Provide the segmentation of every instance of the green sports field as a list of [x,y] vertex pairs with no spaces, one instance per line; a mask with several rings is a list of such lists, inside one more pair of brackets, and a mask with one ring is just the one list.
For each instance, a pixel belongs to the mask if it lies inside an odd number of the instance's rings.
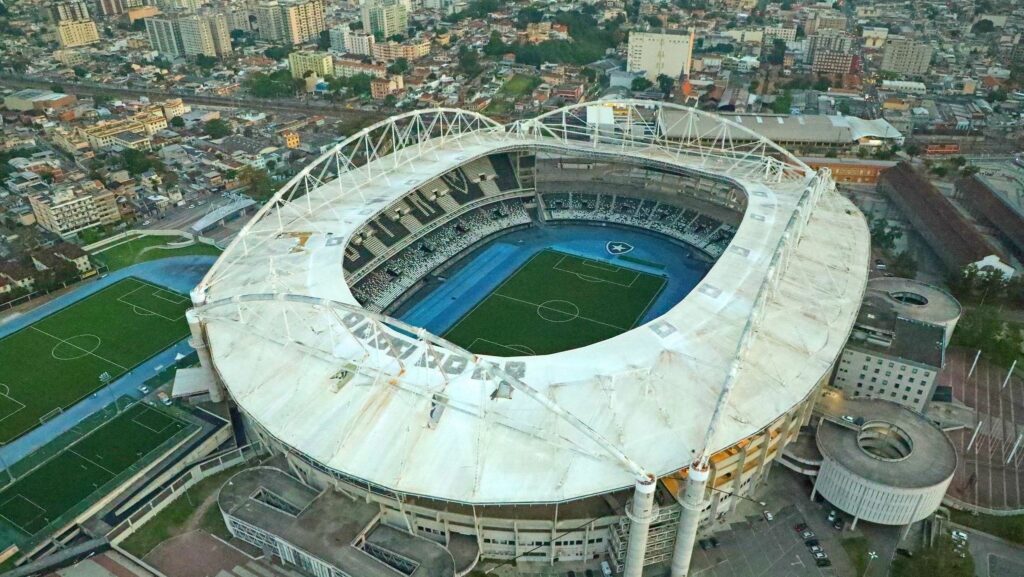
[[194,427],[162,410],[141,403],[134,405],[4,489],[0,493],[0,535],[30,537],[48,526],[106,484],[135,466],[153,451],[184,429]]
[[23,329],[0,340],[0,444],[6,443],[40,424],[40,418],[50,418],[59,410],[70,406],[102,386],[100,376],[107,372],[111,378],[117,378],[148,358],[185,337],[189,331],[183,315],[191,303],[187,297],[132,277],[118,282]]
[[609,338],[634,328],[667,283],[667,278],[597,260],[583,258],[549,249],[540,252],[522,266],[447,331],[445,338],[476,353],[503,356],[549,354],[583,346]]

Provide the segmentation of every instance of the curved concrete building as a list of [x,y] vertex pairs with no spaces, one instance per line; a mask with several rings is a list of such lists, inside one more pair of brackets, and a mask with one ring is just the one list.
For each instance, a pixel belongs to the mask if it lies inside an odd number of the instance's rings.
[[817,407],[826,409],[817,431],[817,447],[822,455],[814,490],[836,507],[853,516],[855,525],[860,520],[889,525],[907,525],[925,518],[938,508],[955,471],[957,459],[954,447],[944,432],[925,417],[893,402],[873,399],[844,400],[826,396]]
[[892,277],[877,277],[868,282],[865,299],[878,299],[884,302],[900,316],[924,323],[943,326],[945,333],[944,343],[948,345],[962,312],[962,306],[955,298],[943,289],[912,279]]

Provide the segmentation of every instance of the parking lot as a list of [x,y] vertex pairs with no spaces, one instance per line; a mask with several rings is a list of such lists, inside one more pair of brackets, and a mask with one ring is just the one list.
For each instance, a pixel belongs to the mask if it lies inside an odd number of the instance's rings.
[[768,523],[763,517],[750,517],[745,521],[731,524],[731,528],[715,535],[719,542],[719,547],[695,550],[692,575],[723,577],[755,577],[768,575],[782,577],[816,577],[851,574],[843,567],[849,567],[845,554],[836,537],[837,533],[829,527],[830,532],[812,530],[833,566],[818,567],[803,538],[794,529],[795,525],[810,521],[793,505],[789,505],[776,512],[774,520]]

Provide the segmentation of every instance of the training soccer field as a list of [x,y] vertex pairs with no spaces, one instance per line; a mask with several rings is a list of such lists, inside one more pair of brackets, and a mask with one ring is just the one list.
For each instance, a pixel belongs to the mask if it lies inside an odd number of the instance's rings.
[[70,406],[102,386],[101,375],[108,373],[112,379],[124,374],[143,361],[185,337],[189,331],[184,316],[190,305],[188,297],[134,278],[120,281],[23,329],[0,340],[0,444],[7,443],[40,424],[40,419],[50,418],[59,410]]
[[609,338],[634,328],[667,283],[667,278],[596,260],[583,258],[549,249],[535,255],[447,331],[445,338],[476,353],[506,356],[548,354],[580,347]]
[[159,409],[139,402],[93,431],[0,492],[0,524],[8,529],[0,534],[19,535],[24,538],[34,535],[69,511],[101,487],[137,464],[166,441],[191,425]]

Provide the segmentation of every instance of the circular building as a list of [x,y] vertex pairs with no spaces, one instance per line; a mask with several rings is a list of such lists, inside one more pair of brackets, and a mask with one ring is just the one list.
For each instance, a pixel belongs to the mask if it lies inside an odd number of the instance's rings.
[[[672,104],[626,100],[579,104],[509,125],[466,111],[439,109],[406,113],[367,127],[296,174],[246,225],[194,292],[189,325],[215,400],[229,395],[256,436],[310,486],[335,488],[379,504],[384,522],[446,544],[468,539],[479,557],[545,562],[588,560],[604,555],[629,574],[670,557],[680,514],[679,496],[695,459],[710,456],[700,477],[716,490],[700,496],[705,529],[763,481],[777,456],[809,418],[817,387],[826,382],[858,312],[866,282],[870,240],[863,215],[838,193],[827,169],[818,172],[741,124]],[[535,337],[585,332],[586,341],[543,342]],[[551,261],[527,283],[521,271],[539,260]],[[506,337],[538,322],[548,323],[532,337]],[[685,254],[685,275],[665,262]],[[503,299],[488,315],[479,316],[491,298]]]
[[912,279],[893,277],[877,277],[869,280],[864,300],[870,303],[874,300],[879,307],[895,311],[898,316],[923,323],[942,326],[945,332],[944,343],[948,345],[962,312],[962,307],[958,300],[943,289]]
[[908,525],[931,515],[939,506],[956,469],[957,459],[953,444],[942,430],[923,415],[890,401],[870,399],[823,400],[827,416],[818,426],[816,440],[822,458],[813,489],[836,507],[854,517],[854,528],[859,519],[887,525]]

